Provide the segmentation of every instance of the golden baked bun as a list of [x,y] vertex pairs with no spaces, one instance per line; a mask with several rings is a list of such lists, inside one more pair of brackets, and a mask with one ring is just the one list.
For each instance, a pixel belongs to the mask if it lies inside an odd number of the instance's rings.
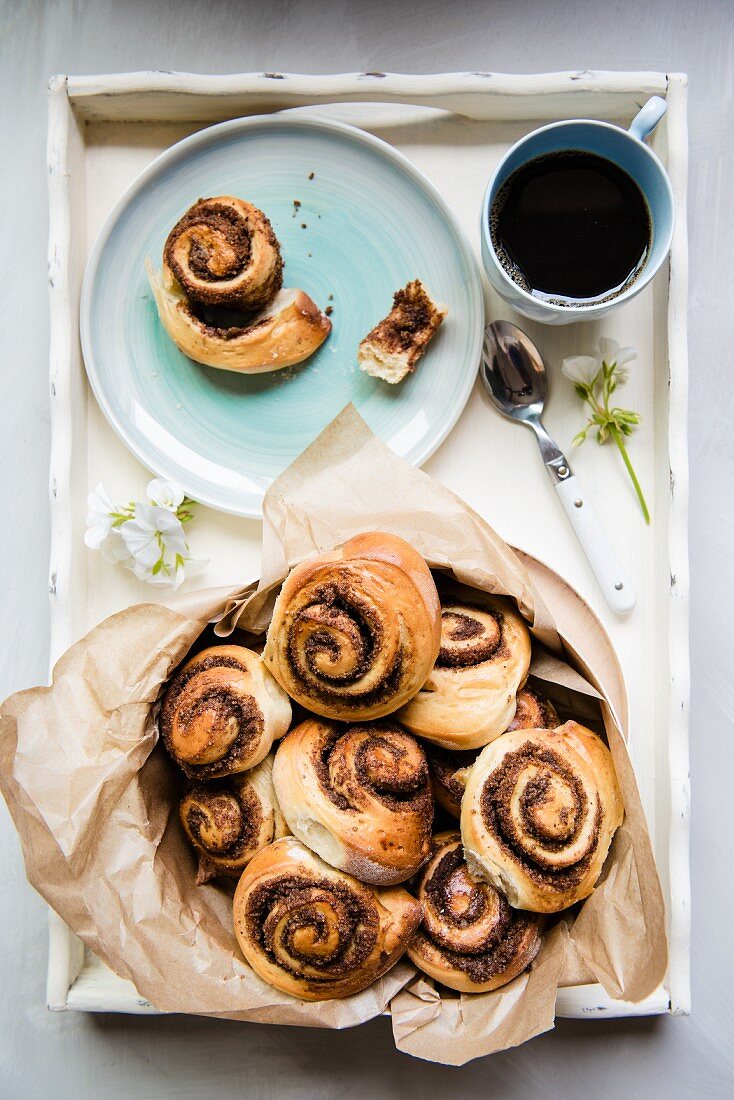
[[386,885],[402,882],[413,875],[429,855],[433,808],[427,762],[420,744],[391,720],[345,726],[321,719],[309,719],[292,730],[278,748],[272,775],[276,792],[291,832],[329,864],[371,884]]
[[193,784],[185,793],[180,804],[180,818],[185,835],[199,857],[197,884],[205,883],[215,876],[238,878],[244,868],[257,852],[275,840],[289,833],[277,800],[272,781],[273,753],[252,769],[204,784]]
[[467,862],[473,873],[487,880],[505,894],[513,907],[544,913],[557,912],[589,896],[598,880],[614,834],[623,819],[623,807],[610,752],[598,735],[571,720],[554,730],[513,730],[484,748],[469,775],[461,808],[461,833]]
[[401,888],[375,889],[328,865],[293,837],[281,839],[258,853],[245,869],[236,889],[233,906],[235,933],[244,957],[259,977],[276,988],[303,1000],[314,1001],[345,997],[365,989],[398,962],[421,919],[420,904]]
[[162,280],[149,265],[147,271],[160,319],[169,336],[180,350],[191,359],[206,366],[248,374],[270,372],[298,364],[308,358],[319,348],[331,331],[331,322],[307,294],[298,289],[283,289],[258,313],[244,320],[238,315],[236,324],[226,325],[211,324],[195,310],[175,280],[165,273]]
[[253,313],[263,308],[281,288],[283,264],[278,243],[269,220],[263,212],[244,200],[228,195],[222,195],[199,200],[186,212],[169,233],[163,252],[163,270],[166,283],[175,280],[190,302]]
[[391,534],[375,532],[356,535],[341,546],[296,566],[287,578],[276,601],[263,656],[266,665],[289,695],[308,709],[323,716],[351,721],[378,718],[393,712],[416,693],[428,676],[439,650],[441,622],[438,595],[429,569],[422,557],[407,542]]
[[[426,749],[434,794],[437,802],[448,812],[458,818],[461,811],[461,803],[469,773],[482,748],[467,750],[452,750],[429,744]],[[554,728],[558,723],[558,715],[549,700],[535,690],[525,687],[517,693],[515,715],[506,732],[522,728]]]
[[479,993],[497,989],[514,979],[532,963],[541,945],[541,917],[512,909],[504,896],[491,885],[472,876],[465,862],[459,832],[444,832],[433,837],[433,857],[421,873],[417,888],[422,910],[422,921],[408,948],[408,954],[413,964],[447,987],[464,992]]
[[442,628],[440,649],[434,666],[418,694],[399,711],[398,720],[411,732],[445,748],[462,750],[481,747],[505,731],[514,717],[517,693],[527,677],[531,655],[530,635],[525,622],[507,599],[477,592],[470,602],[445,602],[442,607]]
[[265,758],[275,740],[283,736],[291,722],[291,704],[286,694],[270,674],[256,653],[241,646],[227,645],[205,649],[186,662],[169,684],[162,699],[159,722],[163,742],[169,754],[189,779],[203,781],[251,769]]

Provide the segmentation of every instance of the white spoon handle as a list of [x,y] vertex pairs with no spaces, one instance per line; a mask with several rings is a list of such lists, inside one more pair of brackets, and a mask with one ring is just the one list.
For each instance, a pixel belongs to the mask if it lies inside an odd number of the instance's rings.
[[630,581],[621,565],[593,508],[573,474],[555,485],[559,497],[609,606],[617,613],[630,612],[636,603],[636,596]]

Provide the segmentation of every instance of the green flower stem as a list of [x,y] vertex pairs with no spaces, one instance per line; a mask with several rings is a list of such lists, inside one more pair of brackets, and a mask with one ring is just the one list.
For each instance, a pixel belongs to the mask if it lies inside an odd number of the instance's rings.
[[615,425],[610,425],[610,432],[621,454],[623,460],[633,483],[644,518],[647,525],[650,525],[650,516],[643,492],[620,433]]

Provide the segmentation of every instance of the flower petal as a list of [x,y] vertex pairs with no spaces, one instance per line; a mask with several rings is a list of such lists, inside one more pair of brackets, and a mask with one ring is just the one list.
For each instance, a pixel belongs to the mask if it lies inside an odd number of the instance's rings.
[[160,477],[150,481],[146,489],[147,497],[156,505],[174,511],[178,508],[184,498],[184,490],[176,483]]
[[89,510],[100,515],[109,515],[116,510],[109,496],[104,487],[103,483],[99,482],[94,491],[89,494],[87,500]]
[[617,358],[616,360],[618,368],[628,363],[637,358],[638,352],[633,346],[621,347],[617,352]]
[[596,357],[587,355],[581,355],[565,358],[562,363],[562,374],[575,384],[591,385],[600,368],[600,362]]
[[617,341],[608,337],[601,337],[599,341],[599,347],[602,360],[608,365],[614,364],[617,360],[619,349],[619,345]]
[[88,527],[84,535],[84,541],[87,547],[93,550],[99,550],[108,536],[111,526],[111,520],[103,517],[101,521],[95,522],[96,516],[90,512],[87,518]]
[[99,548],[103,558],[107,561],[114,564],[119,562],[127,564],[132,560],[126,546],[117,529],[112,529],[108,537]]

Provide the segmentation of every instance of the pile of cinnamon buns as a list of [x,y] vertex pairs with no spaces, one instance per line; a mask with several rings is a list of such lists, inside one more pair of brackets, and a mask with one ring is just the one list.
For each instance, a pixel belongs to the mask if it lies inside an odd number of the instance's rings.
[[474,993],[497,989],[524,971],[538,954],[548,918],[591,894],[624,811],[610,753],[598,735],[573,721],[560,722],[551,703],[525,686],[532,654],[528,628],[510,600],[439,579],[440,591],[424,559],[401,538],[373,531],[293,568],[279,593],[262,653],[232,644],[205,649],[183,664],[166,687],[158,717],[163,744],[188,781],[179,810],[182,826],[199,859],[199,881],[237,879],[233,905],[236,937],[247,961],[265,982],[305,1000],[345,997],[370,985],[405,953],[420,970],[451,989]]

